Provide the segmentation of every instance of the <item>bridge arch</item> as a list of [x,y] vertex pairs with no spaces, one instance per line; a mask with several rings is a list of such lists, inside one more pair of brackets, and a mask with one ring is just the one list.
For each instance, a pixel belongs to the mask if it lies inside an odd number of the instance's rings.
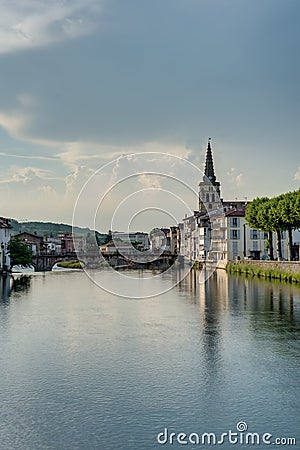
[[75,252],[74,253],[65,255],[64,254],[56,255],[47,254],[43,255],[37,255],[33,257],[33,259],[32,264],[35,269],[35,271],[52,271],[54,265],[58,263],[58,262],[67,261],[71,261],[78,260],[78,258]]

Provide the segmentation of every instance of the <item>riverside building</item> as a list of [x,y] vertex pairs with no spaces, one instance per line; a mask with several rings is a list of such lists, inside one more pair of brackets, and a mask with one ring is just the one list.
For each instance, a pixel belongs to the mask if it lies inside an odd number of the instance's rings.
[[[187,261],[213,261],[226,264],[227,261],[238,259],[268,259],[268,235],[264,232],[250,228],[246,222],[245,217],[247,202],[239,200],[231,201],[224,201],[221,197],[221,183],[216,179],[210,138],[209,138],[206,152],[204,176],[199,185],[199,199],[198,210],[193,215],[185,217],[180,225],[182,233],[180,253]],[[282,239],[281,246],[283,259],[288,259],[288,245],[286,232],[281,232]],[[273,233],[274,258],[277,259],[277,236]]]
[[8,219],[3,217],[0,217],[0,273],[6,272],[6,271],[10,270],[10,265],[9,244],[11,237],[11,226]]

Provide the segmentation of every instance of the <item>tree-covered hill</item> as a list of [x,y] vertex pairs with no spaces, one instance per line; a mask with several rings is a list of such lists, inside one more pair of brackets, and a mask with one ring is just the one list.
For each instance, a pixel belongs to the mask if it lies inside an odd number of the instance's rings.
[[[27,222],[20,222],[14,219],[9,219],[12,226],[12,235],[15,235],[24,232],[36,233],[37,235],[50,237],[55,236],[62,232],[72,232],[72,226],[67,224],[60,223],[46,222],[31,221]],[[79,236],[85,237],[89,233],[93,231],[88,228],[74,227],[74,232]],[[96,231],[97,238],[99,243],[105,242],[107,235]]]

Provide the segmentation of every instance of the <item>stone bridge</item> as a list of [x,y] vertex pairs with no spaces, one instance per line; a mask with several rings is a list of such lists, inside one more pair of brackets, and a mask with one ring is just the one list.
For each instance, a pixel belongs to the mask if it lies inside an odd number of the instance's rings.
[[166,269],[172,265],[175,261],[177,259],[177,255],[172,254],[169,252],[165,252],[161,254],[150,253],[137,255],[137,253],[130,254],[130,253],[121,255],[119,252],[113,252],[115,253],[102,254],[102,258],[106,261],[113,267],[117,266],[122,267],[122,265],[127,266],[134,269],[139,268],[151,268]]
[[33,258],[32,263],[33,267],[34,265],[35,271],[51,271],[54,265],[59,262],[66,261],[71,261],[78,260],[77,254],[74,252],[70,253],[64,254],[45,254],[35,255]]
[[32,264],[36,271],[51,271],[54,265],[59,262],[80,260],[86,268],[99,268],[103,262],[107,261],[112,267],[118,267],[127,266],[131,268],[154,268],[165,269],[172,265],[178,256],[174,255],[169,252],[165,252],[160,255],[149,255],[144,258],[141,257],[141,262],[136,262],[130,258],[133,256],[129,254],[125,256],[117,252],[108,254],[87,254],[79,255],[74,252],[70,253],[64,254],[43,254],[34,256]]

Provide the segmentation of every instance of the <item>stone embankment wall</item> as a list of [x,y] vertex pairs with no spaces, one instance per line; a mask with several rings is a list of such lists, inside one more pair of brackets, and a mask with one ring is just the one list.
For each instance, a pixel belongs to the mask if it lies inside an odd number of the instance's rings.
[[280,270],[286,272],[300,273],[300,261],[270,261],[252,260],[248,260],[246,261],[230,261],[230,264],[239,264],[248,265],[252,267],[257,267],[263,269],[271,269]]

